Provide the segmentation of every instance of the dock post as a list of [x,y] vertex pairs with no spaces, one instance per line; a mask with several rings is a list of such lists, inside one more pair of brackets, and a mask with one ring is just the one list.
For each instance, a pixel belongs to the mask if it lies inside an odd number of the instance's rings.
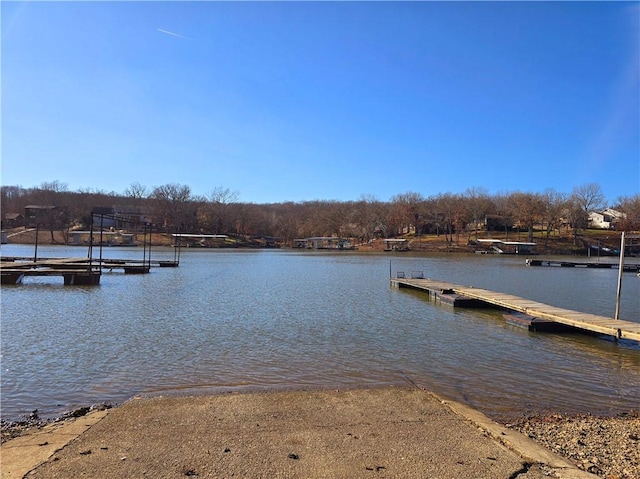
[[144,222],[143,237],[143,259],[142,261],[144,265],[146,263],[147,253],[147,233],[148,223]]
[[614,319],[617,320],[619,319],[619,315],[621,292],[622,275],[624,268],[624,260],[625,238],[625,233],[623,230],[621,237],[620,255],[617,288],[616,306]]
[[149,223],[149,241],[148,260],[148,272],[150,271],[151,267],[151,258],[152,238],[152,233],[153,223]]
[[36,234],[35,243],[34,254],[34,258],[33,262],[36,263],[37,261],[38,244],[39,230],[39,223],[36,222]]
[[88,252],[88,268],[91,269],[92,267],[93,244],[94,228],[94,218],[93,211],[91,212],[90,229],[89,239]]
[[104,214],[100,214],[100,238],[99,257],[99,261],[100,265],[102,265],[103,257],[102,253],[103,251],[103,226]]

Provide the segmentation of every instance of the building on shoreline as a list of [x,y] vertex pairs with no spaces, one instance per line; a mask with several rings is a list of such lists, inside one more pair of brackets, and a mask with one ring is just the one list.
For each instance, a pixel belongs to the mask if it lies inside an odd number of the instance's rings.
[[352,250],[356,247],[347,239],[339,237],[308,237],[310,238],[296,239],[293,240],[294,248],[320,249],[341,250]]

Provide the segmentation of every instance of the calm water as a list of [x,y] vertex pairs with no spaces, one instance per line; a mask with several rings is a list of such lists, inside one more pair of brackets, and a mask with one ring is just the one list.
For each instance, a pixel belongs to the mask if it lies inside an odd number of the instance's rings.
[[[563,307],[610,316],[614,316],[617,270],[524,267],[524,258],[492,255],[447,256],[398,254],[390,255],[281,251],[182,250],[180,268],[153,269],[151,275],[125,275],[119,272],[104,273],[99,287],[63,287],[61,278],[27,278],[22,286],[2,286],[1,304],[2,388],[2,417],[11,420],[36,408],[47,417],[75,407],[106,401],[119,403],[136,394],[211,392],[241,388],[344,387],[413,383],[468,404],[496,418],[508,418],[528,413],[546,411],[612,413],[640,408],[640,345],[581,335],[536,334],[505,325],[500,312],[489,310],[462,310],[430,303],[426,295],[389,286],[389,271],[423,271],[426,277],[510,293]],[[623,278],[621,318],[640,321],[640,278],[628,273]],[[86,256],[86,249],[62,247],[39,247],[39,256]],[[142,258],[141,248],[104,249],[104,257]],[[2,255],[33,255],[33,247],[2,245]],[[153,250],[154,259],[173,259],[173,249]]]

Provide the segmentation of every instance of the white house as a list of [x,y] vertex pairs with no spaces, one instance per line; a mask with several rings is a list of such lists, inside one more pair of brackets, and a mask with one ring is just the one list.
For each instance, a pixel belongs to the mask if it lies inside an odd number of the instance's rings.
[[600,212],[593,212],[589,213],[589,226],[592,228],[609,229],[613,229],[616,222],[626,217],[626,214],[610,208],[608,208]]

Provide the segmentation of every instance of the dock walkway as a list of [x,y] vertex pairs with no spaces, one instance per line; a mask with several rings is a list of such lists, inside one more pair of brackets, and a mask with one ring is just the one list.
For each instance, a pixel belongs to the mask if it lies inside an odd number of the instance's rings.
[[125,265],[149,265],[153,267],[178,267],[180,262],[171,260],[142,259],[121,259],[105,258],[101,259],[93,257],[91,261],[86,257],[71,257],[67,258],[51,257],[38,257],[36,263],[34,263],[34,257],[16,256],[0,256],[0,267],[29,267],[35,264],[42,265],[76,264],[77,265],[86,266],[90,263],[93,265],[100,265],[105,268],[116,268]]
[[490,305],[526,314],[530,316],[555,322],[583,330],[613,336],[619,339],[626,339],[640,341],[640,323],[615,319],[553,306],[512,295],[471,287],[467,287],[435,280],[410,278],[391,278],[391,286],[410,288],[428,292],[432,296],[455,305],[455,301],[447,301],[447,297],[473,301],[469,306]]
[[[527,265],[532,266],[567,267],[586,268],[615,269],[619,269],[619,264],[611,262],[583,262],[559,260],[537,259],[529,259]],[[623,264],[623,272],[640,273],[640,264]]]
[[149,274],[151,266],[164,267],[178,267],[178,261],[117,259],[75,258],[38,258],[35,262],[33,257],[0,257],[0,283],[7,285],[22,284],[24,277],[29,276],[63,276],[65,285],[99,285],[102,269],[112,270],[121,268],[125,274]]

